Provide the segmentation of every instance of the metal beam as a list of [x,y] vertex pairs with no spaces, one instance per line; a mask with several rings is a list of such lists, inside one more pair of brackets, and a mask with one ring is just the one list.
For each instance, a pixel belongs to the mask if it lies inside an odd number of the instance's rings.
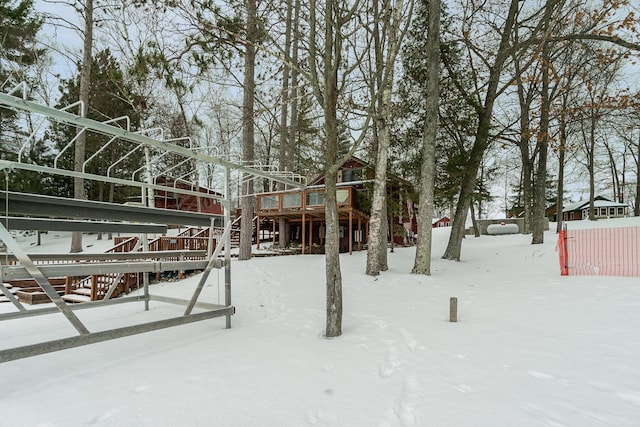
[[177,187],[152,184],[145,182],[100,175],[98,175],[70,170],[13,161],[0,160],[0,170],[8,170],[19,169],[41,173],[71,177],[83,178],[89,180],[111,183],[129,187],[144,188],[161,191],[168,191],[198,197],[220,200],[224,196],[214,193],[208,193],[198,192]]
[[[93,308],[102,306],[119,304],[142,301],[142,297],[138,296],[122,296],[117,298],[108,300],[100,300],[80,303],[76,303],[68,305],[68,308],[74,311]],[[43,308],[36,308],[18,312],[4,313],[0,314],[0,321],[16,319],[27,317],[32,317],[50,314],[59,313],[58,307],[45,307]]]
[[[178,305],[187,306],[190,301],[185,299],[181,299],[150,294],[150,300],[160,302]],[[210,310],[217,309],[225,307],[225,306],[219,304],[207,303],[203,302],[199,302],[195,304],[195,308]]]
[[231,306],[220,309],[189,315],[120,328],[50,341],[31,345],[13,348],[5,350],[0,350],[0,363],[21,359],[77,347],[106,341],[161,329],[190,323],[207,319],[231,315],[235,313],[235,307]]
[[163,234],[167,234],[167,226],[158,224],[140,224],[117,222],[97,222],[77,220],[51,219],[16,217],[11,217],[1,216],[0,221],[7,229],[14,230],[55,231],[86,232],[109,232]]
[[11,192],[0,192],[0,205],[7,207],[9,215],[30,215],[40,217],[55,217],[115,221],[129,221],[135,223],[142,221],[146,223],[176,225],[210,226],[211,217],[222,217],[218,215],[214,215],[141,206],[126,205],[104,202],[56,197],[41,195]]
[[[145,261],[98,263],[78,263],[62,264],[40,265],[37,268],[43,277],[82,276],[124,273],[158,273],[166,271],[189,270],[204,270],[211,265],[215,268],[221,268],[223,260],[215,260],[156,261]],[[2,266],[0,273],[0,279],[5,282],[13,280],[23,280],[33,278],[31,270],[26,266]]]
[[82,117],[72,113],[41,105],[27,100],[0,92],[0,104],[21,110],[31,111],[74,126],[84,127],[105,135],[116,136],[121,139],[157,148],[166,151],[170,151],[181,155],[185,157],[203,161],[207,163],[216,164],[238,171],[268,179],[298,188],[304,188],[305,184],[290,179],[274,176],[270,173],[248,167],[198,152],[194,150],[151,138],[139,133],[131,132],[113,125]]
[[[149,259],[160,260],[168,258],[200,258],[205,259],[207,256],[207,251],[203,250],[168,250],[166,251],[128,252],[96,253],[69,253],[65,254],[39,253],[28,253],[29,258],[33,261],[46,261],[51,262],[60,261],[64,262],[122,260],[142,260]],[[0,253],[0,263],[4,263],[5,260],[10,262],[17,261],[15,255],[7,253]]]
[[34,279],[60,311],[81,335],[89,334],[89,331],[68,307],[66,303],[61,299],[57,292],[38,268],[29,258],[27,254],[22,250],[4,226],[0,224],[0,238],[5,244],[8,250],[14,253],[20,262],[28,273],[30,277]]

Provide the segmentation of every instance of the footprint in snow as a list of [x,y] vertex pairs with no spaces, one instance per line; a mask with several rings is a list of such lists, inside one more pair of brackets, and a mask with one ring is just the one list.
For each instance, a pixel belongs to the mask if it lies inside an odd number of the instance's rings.
[[473,391],[473,389],[469,386],[462,384],[455,386],[455,390],[456,390],[462,393],[469,393]]
[[404,364],[404,362],[398,358],[397,351],[395,347],[390,347],[385,361],[379,368],[379,376],[382,378],[387,378],[391,376],[396,370]]
[[86,424],[90,425],[93,424],[97,424],[101,422],[105,421],[112,417],[117,411],[116,409],[112,409],[107,411],[100,416],[97,416],[88,421]]
[[416,408],[420,400],[419,389],[419,384],[417,378],[414,376],[409,376],[405,378],[400,400],[395,409],[395,414],[403,427],[412,427],[417,425]]
[[307,412],[307,420],[310,426],[325,426],[334,425],[335,417],[325,413],[320,410],[312,410]]
[[533,371],[527,371],[527,373],[531,376],[535,378],[542,379],[554,379],[556,378],[552,375],[544,373]]
[[400,334],[402,335],[408,347],[411,351],[415,351],[417,347],[417,342],[411,334],[404,329],[400,328],[402,329],[399,329]]

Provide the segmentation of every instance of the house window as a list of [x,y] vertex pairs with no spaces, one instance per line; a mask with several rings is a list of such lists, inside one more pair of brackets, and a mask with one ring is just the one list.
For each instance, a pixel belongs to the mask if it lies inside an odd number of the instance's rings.
[[614,216],[615,214],[615,209],[616,208],[612,207],[610,208],[609,209],[609,216]]
[[617,210],[617,215],[620,216],[624,216],[624,208],[622,207],[618,207]]
[[283,208],[288,208],[301,207],[302,205],[302,197],[301,193],[293,193],[291,194],[284,194],[283,197]]
[[279,205],[278,195],[269,195],[265,196],[261,196],[260,199],[260,208],[263,209],[276,209],[280,206]]
[[574,219],[574,212],[570,212],[569,219],[572,220]]
[[359,180],[363,179],[362,178],[362,169],[346,169],[342,170],[342,182],[351,182]]
[[601,208],[600,211],[600,215],[603,216],[607,216],[607,208]]
[[313,193],[307,193],[306,198],[306,204],[309,206],[320,206],[324,204],[324,193],[319,192],[315,192]]
[[336,191],[336,200],[339,205],[345,205],[349,203],[349,189],[340,189]]

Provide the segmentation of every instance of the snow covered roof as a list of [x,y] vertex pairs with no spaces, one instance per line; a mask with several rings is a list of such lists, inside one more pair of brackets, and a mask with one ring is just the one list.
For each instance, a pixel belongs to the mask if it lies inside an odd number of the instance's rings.
[[[626,207],[627,205],[623,203],[614,202],[609,200],[602,197],[594,199],[594,207]],[[565,207],[564,206],[563,212],[567,212],[580,210],[589,206],[589,200],[576,202]]]
[[432,220],[432,224],[435,224],[441,221],[443,221],[447,222],[451,220],[446,216],[442,216],[444,217],[434,218]]

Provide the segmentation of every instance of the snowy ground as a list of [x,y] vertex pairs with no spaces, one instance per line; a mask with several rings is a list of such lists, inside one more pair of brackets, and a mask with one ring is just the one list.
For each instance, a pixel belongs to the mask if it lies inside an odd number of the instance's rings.
[[[400,248],[389,256],[390,270],[376,279],[364,275],[365,252],[341,255],[344,290],[343,336],[330,340],[324,339],[324,256],[314,255],[257,258],[232,264],[233,304],[238,308],[230,330],[223,329],[225,319],[215,319],[17,361],[0,364],[0,425],[5,426],[347,426],[351,427],[386,426],[640,426],[640,281],[636,278],[594,277],[560,277],[553,224],[544,245],[530,246],[530,236],[516,235],[464,239],[462,262],[441,261],[448,230],[436,229],[432,277],[410,275],[415,248]],[[0,322],[0,349],[75,334],[61,314],[36,318]],[[141,302],[76,312],[92,331],[177,315],[181,309],[154,302],[146,313]],[[199,278],[195,276],[184,281],[152,285],[152,293],[188,298]],[[212,303],[222,299],[223,276],[212,273],[201,299]],[[459,297],[459,323],[448,323],[449,297]],[[13,310],[11,304],[0,304],[0,313]],[[639,219],[629,219],[624,225],[640,225]]]

